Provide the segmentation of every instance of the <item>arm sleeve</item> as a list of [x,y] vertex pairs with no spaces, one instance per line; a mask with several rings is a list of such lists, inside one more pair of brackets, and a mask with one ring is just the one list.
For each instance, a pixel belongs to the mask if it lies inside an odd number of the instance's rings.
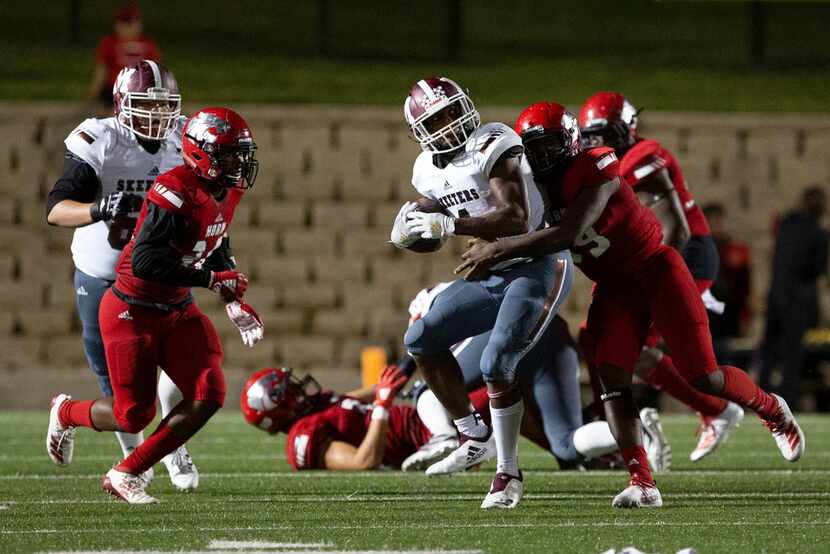
[[47,216],[57,203],[67,199],[86,203],[90,203],[94,201],[100,189],[100,182],[93,168],[84,161],[71,153],[67,152],[62,175],[57,181],[48,195],[46,203],[46,212]]
[[230,239],[226,234],[220,244],[208,257],[202,266],[205,269],[213,271],[221,271],[232,270],[236,268],[237,264],[231,248]]
[[135,276],[146,280],[186,287],[209,287],[211,275],[210,270],[187,267],[181,264],[181,257],[176,252],[172,245],[179,229],[183,228],[183,216],[171,212],[151,202],[147,202],[147,213],[137,237],[132,255],[132,269]]

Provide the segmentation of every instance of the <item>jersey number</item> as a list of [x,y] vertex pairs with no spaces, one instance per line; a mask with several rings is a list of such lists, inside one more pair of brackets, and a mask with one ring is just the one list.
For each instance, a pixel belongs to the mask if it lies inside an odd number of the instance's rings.
[[209,252],[206,253],[207,245],[207,241],[203,240],[197,241],[194,245],[191,256],[183,256],[182,260],[182,264],[186,266],[193,266],[197,269],[200,269],[205,260],[220,246],[222,239],[220,238]]
[[587,246],[594,242],[595,245],[589,249],[591,255],[596,258],[600,257],[610,246],[610,241],[605,237],[596,233],[596,232],[591,226],[576,240],[575,245],[579,247]]

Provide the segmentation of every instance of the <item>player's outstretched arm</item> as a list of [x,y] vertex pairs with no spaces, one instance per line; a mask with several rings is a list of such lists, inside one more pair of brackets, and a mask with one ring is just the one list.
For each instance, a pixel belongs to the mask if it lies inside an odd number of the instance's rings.
[[662,168],[642,181],[637,187],[638,197],[643,204],[650,208],[660,222],[663,234],[663,243],[681,250],[691,236],[689,227],[680,198],[671,180],[667,168]]
[[471,236],[488,240],[493,240],[500,237],[519,235],[527,232],[527,212],[524,186],[521,175],[520,163],[522,151],[518,148],[509,150],[502,155],[493,167],[489,177],[490,188],[498,208],[483,216],[477,217],[462,217],[455,220],[455,234]]
[[87,163],[71,154],[67,153],[62,176],[55,183],[47,198],[46,205],[46,220],[51,225],[70,227],[78,227],[87,225],[94,222],[91,212],[95,198],[100,188],[100,183],[94,169]]
[[456,274],[464,273],[466,279],[477,279],[483,277],[492,266],[502,261],[518,257],[535,257],[571,248],[575,243],[602,214],[611,196],[619,190],[620,179],[616,178],[594,187],[586,187],[578,194],[573,203],[566,211],[560,225],[525,235],[493,242],[475,241],[462,256],[463,263],[456,268]]

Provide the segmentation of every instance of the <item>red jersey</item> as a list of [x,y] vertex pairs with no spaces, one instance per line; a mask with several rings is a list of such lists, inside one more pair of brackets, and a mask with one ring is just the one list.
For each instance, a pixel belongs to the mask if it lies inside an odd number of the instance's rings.
[[[323,454],[330,441],[341,441],[358,448],[366,435],[371,421],[372,406],[352,398],[334,396],[330,407],[300,419],[289,430],[286,443],[286,456],[289,463],[294,470],[324,469]],[[429,440],[431,435],[418,416],[414,408],[408,406],[394,405],[389,410],[388,428],[382,464],[399,468],[403,461]]]
[[132,255],[137,234],[141,229],[148,212],[148,204],[154,204],[173,214],[181,217],[185,222],[181,229],[176,229],[177,235],[171,243],[172,250],[184,266],[197,267],[218,247],[232,220],[234,211],[245,191],[237,188],[229,188],[222,199],[218,200],[206,190],[203,182],[185,165],[181,165],[159,176],[148,193],[138,217],[132,239],[123,250],[116,267],[117,275],[115,285],[117,289],[128,296],[147,302],[170,304],[176,304],[185,300],[190,293],[190,287],[145,280],[135,276],[132,270]]
[[123,40],[112,34],[102,38],[96,50],[96,63],[107,66],[107,75],[109,86],[112,87],[119,72],[123,67],[137,63],[144,59],[159,60],[160,54],[154,40],[146,36],[142,35],[133,40]]
[[671,153],[656,141],[647,139],[639,139],[637,143],[626,152],[621,161],[620,172],[635,190],[645,178],[666,167],[669,177],[677,192],[688,223],[691,236],[707,236],[712,234],[702,211],[689,191],[684,177],[677,161]]
[[[587,277],[596,282],[633,278],[652,255],[660,248],[662,240],[661,226],[653,213],[639,203],[631,187],[621,183],[620,189],[611,196],[603,212],[595,223],[579,238],[571,249],[575,263]],[[583,189],[597,186],[620,177],[620,166],[613,149],[605,147],[583,150],[572,161],[561,178],[558,192],[547,186],[551,207],[552,224],[557,225],[567,207],[571,205]]]

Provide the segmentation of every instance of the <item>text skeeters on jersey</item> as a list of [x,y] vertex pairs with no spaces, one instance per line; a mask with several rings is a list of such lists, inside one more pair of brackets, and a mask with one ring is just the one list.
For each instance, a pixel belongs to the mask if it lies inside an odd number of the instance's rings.
[[[490,189],[489,176],[498,159],[508,151],[522,148],[521,140],[512,129],[501,123],[487,123],[474,131],[462,150],[443,168],[436,166],[431,152],[422,152],[416,160],[413,169],[412,184],[421,196],[434,200],[455,217],[479,217],[497,208]],[[522,172],[525,184],[525,196],[529,211],[528,231],[536,230],[543,225],[544,213],[541,194],[533,181],[527,163],[522,159]]]
[[[118,191],[145,196],[158,176],[181,164],[181,133],[185,118],[180,118],[173,133],[161,143],[158,152],[150,153],[139,144],[134,134],[111,117],[103,119],[87,119],[71,132],[65,140],[67,152],[90,166],[95,172],[101,184],[100,197]],[[85,273],[94,277],[109,280],[115,280],[115,266],[121,251],[111,246],[109,238],[109,223],[101,221],[75,229],[71,248],[75,266]],[[137,212],[131,215],[137,218]]]

